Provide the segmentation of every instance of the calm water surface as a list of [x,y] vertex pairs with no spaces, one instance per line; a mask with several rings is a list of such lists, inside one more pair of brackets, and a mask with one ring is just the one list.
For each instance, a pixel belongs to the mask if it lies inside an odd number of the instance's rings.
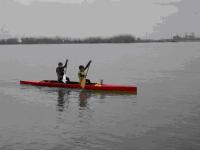
[[[40,149],[45,150],[52,150],[56,149],[63,150],[133,150],[199,150],[200,148],[200,53],[200,43],[192,43],[162,43],[140,44],[116,44],[50,45],[18,45],[0,46],[0,149],[5,150],[36,150]],[[73,80],[77,80],[77,71],[80,64],[86,64],[91,58],[92,62],[88,76],[92,81],[99,82],[101,78],[106,83],[132,85],[138,85],[138,95],[131,95],[115,93],[90,92],[77,90],[56,88],[36,87],[19,85],[19,79],[29,80],[56,79],[55,69],[59,61],[65,61],[66,57],[69,59],[68,68],[68,76]]]

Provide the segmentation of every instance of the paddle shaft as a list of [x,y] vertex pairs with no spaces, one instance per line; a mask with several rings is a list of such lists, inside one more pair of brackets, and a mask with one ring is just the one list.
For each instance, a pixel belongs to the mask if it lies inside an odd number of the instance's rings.
[[65,84],[66,80],[66,75],[67,69],[68,59],[66,59],[66,62],[64,66],[64,70],[63,81]]
[[86,80],[86,79],[89,69],[91,62],[91,61],[86,65],[87,67],[87,68],[85,76],[82,80],[81,85],[82,88],[85,88]]

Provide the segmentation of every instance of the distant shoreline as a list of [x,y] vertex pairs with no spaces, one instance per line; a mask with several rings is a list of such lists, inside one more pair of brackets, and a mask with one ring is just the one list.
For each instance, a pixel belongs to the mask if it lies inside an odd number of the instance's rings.
[[114,36],[109,38],[93,37],[82,39],[63,38],[59,37],[52,38],[46,37],[31,37],[15,38],[1,39],[0,41],[0,45],[11,45],[30,44],[97,44],[116,43],[154,43],[173,42],[200,42],[200,38],[199,38],[192,36],[181,37],[177,35],[175,37],[174,35],[172,39],[157,39],[159,40],[151,39],[147,39],[135,38],[134,36],[128,35],[117,35],[119,36]]

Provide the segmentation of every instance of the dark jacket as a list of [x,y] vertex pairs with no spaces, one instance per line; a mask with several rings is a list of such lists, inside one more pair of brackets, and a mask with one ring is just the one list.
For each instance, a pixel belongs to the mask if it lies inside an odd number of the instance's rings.
[[61,67],[59,65],[56,69],[57,76],[59,81],[62,80],[64,74],[64,70],[67,66],[67,60],[65,64],[65,65]]

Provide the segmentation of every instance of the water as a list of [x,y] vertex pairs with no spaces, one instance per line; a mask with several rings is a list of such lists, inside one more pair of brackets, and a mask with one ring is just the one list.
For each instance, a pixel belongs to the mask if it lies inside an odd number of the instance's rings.
[[[25,150],[29,149],[34,150],[40,149],[47,150],[59,149],[84,150],[91,150],[95,149],[100,150],[130,150],[134,149],[141,150],[153,150],[157,149],[168,150],[196,150],[200,149],[200,85],[200,43],[192,43],[162,43],[140,44],[108,44],[58,45],[18,45],[0,46],[0,66],[1,70],[0,75],[0,149],[5,150]],[[103,79],[105,83],[132,85],[138,85],[138,95],[131,95],[115,93],[89,92],[85,92],[78,90],[40,87],[24,86],[18,84],[20,79],[29,80],[56,79],[55,69],[59,61],[64,62],[67,57],[69,59],[68,68],[68,75],[71,80],[77,80],[78,65],[82,64],[86,64],[91,58],[92,62],[88,76],[92,81],[99,81]]]

